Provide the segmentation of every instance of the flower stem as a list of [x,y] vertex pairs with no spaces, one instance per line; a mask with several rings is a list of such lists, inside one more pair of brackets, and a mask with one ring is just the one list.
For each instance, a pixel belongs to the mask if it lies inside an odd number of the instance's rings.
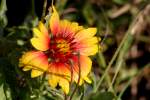
[[133,23],[132,21],[131,25],[126,33],[127,34],[126,38],[127,37],[125,41],[123,42],[125,42],[122,47],[122,51],[121,49],[119,56],[117,60],[116,66],[117,70],[116,69],[115,74],[112,80],[111,85],[112,86],[107,90],[110,91],[111,91],[112,88],[111,87],[112,87],[119,72],[123,63],[124,58],[123,60],[123,58],[125,54],[128,50],[131,45],[132,42],[135,34],[136,34],[137,30],[136,32],[137,28],[137,26],[136,26],[138,22],[137,19],[138,21],[140,17],[141,19],[142,12],[139,12],[136,17],[134,21],[133,19]]
[[77,89],[79,84],[80,84],[81,72],[80,57],[80,53],[78,51],[78,62],[79,72],[78,76],[79,75],[77,84],[70,97],[70,100],[72,100],[73,96],[75,93]]
[[126,41],[128,37],[128,36],[130,33],[130,31],[135,22],[136,21],[134,21],[129,28],[124,37],[116,51],[108,65],[104,73],[101,78],[98,82],[97,86],[93,91],[95,94],[97,92],[100,86],[107,74],[112,65],[120,51],[122,47]]
[[[118,74],[121,68],[124,61],[124,57],[125,55],[132,43],[134,38],[133,35],[129,34],[126,41],[122,47],[121,51],[119,53],[118,60],[117,58],[116,67],[115,65],[116,69],[115,74],[112,80],[111,85],[112,87]],[[108,90],[109,91],[111,91],[112,90],[110,86]],[[130,33],[130,32],[129,31],[129,33]]]
[[46,10],[47,4],[47,0],[44,0],[44,1],[43,9],[42,16],[41,20],[44,21],[44,18],[46,14]]
[[96,93],[97,92],[99,87],[100,87],[101,84],[108,72],[116,58],[120,50],[128,35],[127,33],[124,38],[120,44],[112,58],[107,67],[104,73],[101,78],[98,82],[97,86],[93,92]]
[[34,0],[31,0],[31,13],[33,17],[34,19],[35,17],[35,7]]
[[[123,45],[124,45],[124,42],[125,44],[128,39],[129,35],[135,35],[135,34],[132,28],[133,28],[140,14],[139,12],[138,14],[135,19],[136,20],[132,20],[134,21],[130,24],[129,28],[126,33],[124,37],[116,51],[108,65],[104,73],[101,78],[98,82],[97,86],[93,91],[95,94],[97,92],[104,79],[108,73],[108,72],[115,60],[117,56],[121,50]],[[114,80],[115,81],[116,76],[115,75],[114,79],[111,84],[110,89],[112,88],[112,84]],[[117,74],[119,71],[118,69]]]

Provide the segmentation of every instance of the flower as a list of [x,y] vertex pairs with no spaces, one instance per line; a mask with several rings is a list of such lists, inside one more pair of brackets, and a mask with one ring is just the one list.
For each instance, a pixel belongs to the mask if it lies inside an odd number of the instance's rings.
[[52,14],[49,21],[49,29],[47,29],[45,25],[41,22],[40,22],[38,27],[33,29],[34,36],[31,39],[31,43],[36,50],[34,51],[30,51],[24,54],[20,59],[20,65],[18,66],[23,67],[24,72],[25,71],[32,70],[31,73],[31,77],[36,77],[42,75],[45,71],[48,76],[48,81],[50,86],[54,88],[58,85],[62,88],[62,89],[67,95],[69,92],[69,83],[74,82],[79,83],[77,84],[82,85],[84,81],[91,83],[91,81],[88,77],[88,73],[89,74],[91,70],[92,62],[90,58],[87,56],[95,55],[98,51],[98,38],[94,36],[96,33],[97,29],[95,28],[88,28],[86,29],[81,26],[80,26],[75,22],[71,22],[67,20],[60,20],[59,16],[54,6],[52,6],[53,13]]

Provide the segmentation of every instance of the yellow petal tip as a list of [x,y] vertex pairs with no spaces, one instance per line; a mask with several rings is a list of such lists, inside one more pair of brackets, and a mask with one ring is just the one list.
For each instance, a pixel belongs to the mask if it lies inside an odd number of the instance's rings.
[[39,76],[44,73],[42,72],[44,71],[33,70],[32,70],[31,74],[31,78],[34,78]]

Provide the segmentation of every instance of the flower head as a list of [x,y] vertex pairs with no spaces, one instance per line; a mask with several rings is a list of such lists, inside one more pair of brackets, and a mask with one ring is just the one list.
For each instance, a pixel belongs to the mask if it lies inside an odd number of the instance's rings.
[[44,24],[40,21],[38,28],[34,28],[33,31],[34,35],[32,39],[31,38],[31,43],[36,50],[37,51],[31,51],[26,53],[21,57],[20,62],[20,66],[23,67],[23,71],[32,70],[31,75],[31,77],[36,77],[41,75],[45,72],[46,72],[49,78],[49,82],[50,86],[55,88],[58,84],[67,95],[69,91],[69,84],[70,82],[74,82],[78,83],[79,81],[79,85],[82,85],[84,81],[91,83],[91,81],[88,77],[88,75],[91,70],[92,62],[90,58],[87,56],[90,56],[96,54],[98,50],[98,39],[94,36],[96,33],[96,28],[88,28],[86,29],[81,26],[80,26],[75,22],[71,22],[67,20],[60,20],[59,16],[54,6],[52,6],[53,13],[52,14],[49,21],[49,29],[46,28]]

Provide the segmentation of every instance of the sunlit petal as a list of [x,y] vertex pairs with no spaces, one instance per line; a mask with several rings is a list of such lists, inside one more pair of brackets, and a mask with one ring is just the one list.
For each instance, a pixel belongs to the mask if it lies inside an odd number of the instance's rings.
[[60,78],[59,83],[60,86],[65,93],[66,94],[70,93],[69,92],[69,81],[63,78]]
[[49,75],[49,81],[48,79],[49,85],[53,88],[55,88],[59,82],[59,77],[55,75]]
[[72,37],[78,32],[83,29],[83,27],[78,25],[79,24],[75,22],[71,22],[67,20],[61,20],[60,23],[60,28],[59,32],[62,36],[66,37],[70,37],[71,38]]
[[35,28],[33,28],[33,31],[34,35],[32,39],[31,37],[31,41],[30,39],[32,46],[33,44],[33,48],[34,46],[37,50],[44,51],[48,50],[50,46],[50,37],[49,37],[47,29],[45,27],[41,21],[39,24],[39,29]]
[[74,66],[73,69],[74,67],[73,73],[74,75],[73,76],[75,81],[78,82],[79,74],[80,71],[80,80],[82,82],[78,83],[81,85],[83,82],[82,81],[85,79],[87,79],[87,76],[91,70],[92,62],[89,57],[81,55],[79,56],[79,60],[78,62],[78,57],[74,57],[73,59],[75,63],[74,62]]
[[45,36],[47,37],[49,35],[48,32],[48,31],[45,26],[42,22],[39,22],[39,28],[40,30],[44,35]]
[[51,63],[49,66],[49,85],[54,88],[58,85],[59,85],[62,89],[67,95],[69,92],[69,85],[70,75],[70,71],[68,67],[70,66],[66,65],[65,65],[61,63]]
[[90,38],[94,36],[96,34],[97,30],[96,28],[87,28],[89,29],[85,29],[78,32],[75,36],[75,40],[78,41],[85,39]]
[[83,55],[88,56],[95,55],[98,51],[98,45],[96,44],[94,45],[92,45],[88,47],[85,47],[79,48],[79,52]]
[[44,51],[48,50],[50,45],[49,44],[49,39],[41,38],[33,38],[29,41],[31,41],[31,43],[33,46],[34,47],[38,50],[43,51]]
[[52,13],[49,23],[50,23],[50,27],[52,34],[56,35],[59,31],[59,16],[54,6],[52,6],[53,13]]
[[34,70],[34,68],[31,72],[31,76],[32,78],[37,77],[43,74],[43,71],[38,70]]
[[26,71],[33,69],[32,70],[31,76],[33,77],[36,77],[42,74],[43,74],[43,72],[47,70],[48,66],[48,59],[46,55],[42,52],[35,51],[31,51],[26,53],[20,58],[20,65],[19,63],[20,67],[24,67],[23,70]]

